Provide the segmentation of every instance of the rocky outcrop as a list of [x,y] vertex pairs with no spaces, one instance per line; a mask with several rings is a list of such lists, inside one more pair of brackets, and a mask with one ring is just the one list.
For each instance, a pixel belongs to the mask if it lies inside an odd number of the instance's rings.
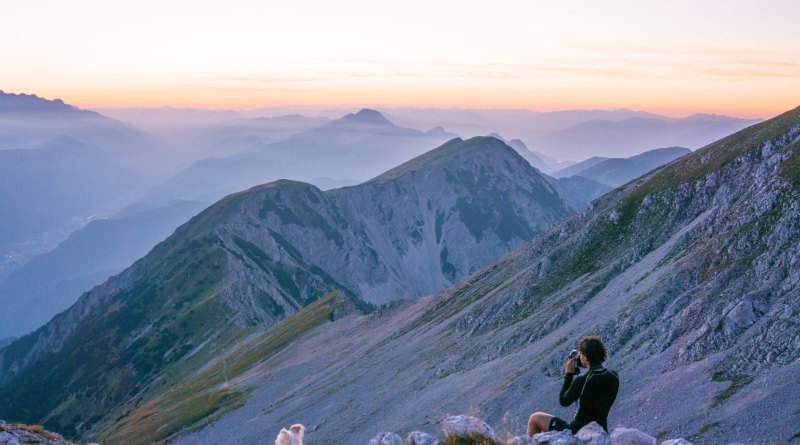
[[492,428],[481,419],[470,416],[460,415],[449,417],[442,422],[442,426],[445,436],[453,436],[463,438],[486,438],[494,441],[498,441],[498,437]]
[[440,445],[440,440],[429,434],[424,432],[418,431],[411,431],[406,437],[405,445]]
[[[442,428],[444,435],[443,442],[426,433],[416,431],[409,433],[404,445],[435,445],[439,443],[467,445],[624,445],[656,445],[656,438],[638,430],[619,426],[613,429],[610,435],[597,422],[592,422],[582,428],[573,435],[569,430],[544,432],[529,436],[499,437],[487,423],[476,417],[464,415],[447,417],[442,423]],[[370,441],[368,445],[401,445],[400,438],[396,434],[383,432],[376,436]],[[664,440],[660,445],[692,445],[692,443],[683,438]]]
[[657,441],[656,438],[636,429],[617,427],[611,433],[611,440],[613,445],[657,445]]
[[401,437],[396,434],[389,432],[380,433],[370,440],[368,445],[403,445],[403,441]]
[[68,441],[58,434],[45,430],[42,426],[36,425],[10,424],[0,420],[0,445],[22,445],[27,444],[50,445],[78,445]]

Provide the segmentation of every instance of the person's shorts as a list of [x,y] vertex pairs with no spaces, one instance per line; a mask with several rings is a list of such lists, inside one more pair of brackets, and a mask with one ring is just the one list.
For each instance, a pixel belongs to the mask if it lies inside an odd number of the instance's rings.
[[553,417],[549,424],[549,431],[553,431],[570,430],[571,428],[570,424],[564,420],[558,417]]

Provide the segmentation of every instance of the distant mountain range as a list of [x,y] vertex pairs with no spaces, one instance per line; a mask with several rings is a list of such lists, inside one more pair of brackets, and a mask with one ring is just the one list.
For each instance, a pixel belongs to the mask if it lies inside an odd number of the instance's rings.
[[611,187],[617,187],[652,170],[691,152],[691,150],[681,147],[670,147],[651,150],[629,158],[610,158],[594,157],[553,173],[555,178],[564,178],[572,176],[580,176]]
[[34,95],[12,94],[0,92],[0,237],[0,274],[21,264],[33,254],[49,250],[69,233],[94,218],[112,213],[126,206],[156,182],[163,167],[154,156],[158,151],[155,142],[146,134],[120,122],[67,104],[58,99],[47,100]]
[[171,234],[173,230],[203,209],[205,204],[197,202],[175,202],[161,208],[143,210],[139,212],[108,219],[95,220],[71,234],[53,250],[34,257],[0,281],[0,338],[25,334],[46,323],[55,315],[71,306],[81,294],[129,266],[148,252],[151,248]]
[[[357,186],[323,192],[309,184],[282,180],[229,196],[197,215],[130,268],[83,295],[75,305],[32,334],[23,337],[0,351],[0,417],[46,418],[70,434],[128,437],[111,419],[135,408],[127,402],[160,404],[173,397],[159,381],[183,375],[183,371],[173,374],[172,366],[192,365],[298,313],[309,323],[318,323],[315,317],[336,305],[327,300],[315,303],[322,295],[338,289],[356,309],[429,294],[447,287],[533,237],[539,230],[565,217],[570,211],[547,181],[512,149],[495,138],[475,138],[465,141],[457,139]],[[152,428],[147,437],[168,437],[183,428],[171,422],[165,429]],[[71,394],[81,394],[80,399],[67,400]],[[224,403],[238,399],[233,394]]]
[[395,126],[377,111],[365,109],[281,141],[262,145],[247,152],[228,157],[207,159],[196,163],[157,187],[150,195],[150,200],[189,199],[213,200],[233,192],[259,184],[284,178],[309,181],[319,178],[363,181],[435,147],[456,136],[439,129],[426,133],[417,130]]
[[37,149],[15,150],[0,150],[0,207],[4,211],[0,221],[0,253],[13,248],[15,244],[55,230],[79,227],[81,222],[103,211],[108,212],[120,205],[126,195],[132,200],[134,192],[139,189],[140,177],[125,165],[96,147],[67,136],[61,136],[42,144]]
[[463,136],[490,134],[496,132],[510,138],[520,138],[531,150],[562,160],[582,160],[593,156],[616,157],[628,157],[656,147],[680,146],[697,149],[720,138],[759,122],[761,119],[742,119],[715,115],[699,114],[681,118],[674,118],[646,112],[623,109],[613,110],[572,110],[549,112],[538,112],[526,110],[486,110],[396,108],[385,110],[388,116],[399,124],[418,128],[428,128],[433,125],[440,125]]
[[659,147],[678,146],[696,149],[725,136],[759,122],[758,120],[748,120],[712,115],[694,115],[681,119],[633,117],[618,121],[598,120],[580,123],[572,127],[535,137],[529,141],[529,145],[547,152],[560,153],[573,159],[578,159],[596,156],[626,157],[640,153],[642,149]]

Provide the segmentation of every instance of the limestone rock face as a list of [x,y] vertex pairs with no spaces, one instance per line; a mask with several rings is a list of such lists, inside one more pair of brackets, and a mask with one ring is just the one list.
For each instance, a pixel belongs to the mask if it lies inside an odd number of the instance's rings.
[[368,445],[404,445],[401,437],[394,433],[390,432],[383,432],[380,433],[370,440]]
[[611,433],[611,445],[657,445],[657,441],[656,438],[636,429],[620,427],[615,427]]
[[497,442],[498,439],[493,429],[481,419],[475,417],[463,415],[449,417],[443,421],[442,426],[445,436],[455,436],[461,438],[468,438],[472,436],[480,436],[488,438]]

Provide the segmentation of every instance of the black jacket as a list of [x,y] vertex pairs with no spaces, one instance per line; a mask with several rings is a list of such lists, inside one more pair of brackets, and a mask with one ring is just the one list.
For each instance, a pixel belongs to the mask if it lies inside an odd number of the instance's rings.
[[565,407],[579,399],[579,409],[574,419],[569,425],[573,433],[592,421],[596,421],[608,432],[607,417],[611,407],[615,400],[619,389],[619,378],[617,373],[599,366],[593,366],[586,374],[576,377],[572,374],[565,374],[564,381],[559,397],[561,405]]

